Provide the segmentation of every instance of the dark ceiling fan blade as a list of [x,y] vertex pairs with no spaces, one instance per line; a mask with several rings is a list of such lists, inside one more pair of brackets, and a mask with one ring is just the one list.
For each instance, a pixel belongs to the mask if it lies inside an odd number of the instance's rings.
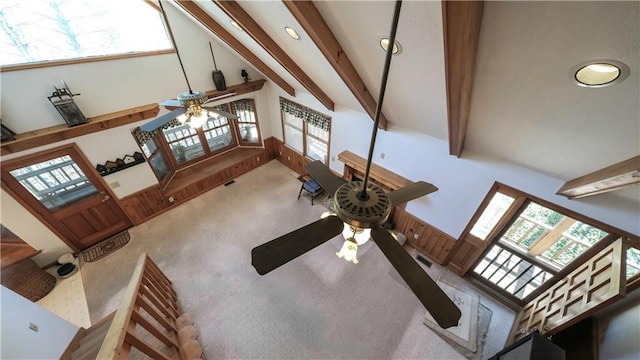
[[336,216],[329,216],[324,218],[256,247],[252,249],[252,264],[259,274],[263,275],[283,265],[301,255],[324,243],[342,232],[345,224]]
[[440,326],[444,329],[453,326],[457,326],[461,315],[461,311],[452,301],[404,249],[390,234],[387,230],[378,227],[371,230],[371,237],[407,284]]
[[420,181],[396,190],[392,191],[387,194],[393,206],[395,206],[414,199],[428,194],[436,191],[439,189],[437,187],[429,183],[423,181]]
[[206,109],[211,112],[218,114],[220,116],[224,117],[228,119],[238,119],[239,117],[235,115],[228,112],[222,110],[216,109],[213,107],[205,106],[201,106],[201,107]]
[[184,108],[179,108],[161,116],[144,124],[140,126],[140,129],[147,132],[150,132],[162,127],[164,125],[170,121],[173,120],[180,115],[184,114],[187,110]]
[[181,102],[175,99],[168,99],[170,100],[166,100],[162,101],[159,105],[161,106],[170,107],[184,107]]
[[338,188],[347,182],[346,180],[337,176],[325,165],[319,160],[313,161],[304,166],[306,170],[330,196],[333,196]]

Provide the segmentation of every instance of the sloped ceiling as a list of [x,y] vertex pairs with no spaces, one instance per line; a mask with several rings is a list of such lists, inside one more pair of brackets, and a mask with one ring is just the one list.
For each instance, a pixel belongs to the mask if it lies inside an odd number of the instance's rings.
[[[640,2],[501,2],[485,1],[471,101],[465,149],[489,155],[566,180],[571,179],[640,154],[640,91],[639,86]],[[441,2],[437,1],[404,1],[397,36],[403,51],[393,58],[383,110],[389,121],[388,131],[394,131],[394,126],[408,128],[446,141],[448,137]],[[394,3],[390,1],[316,1],[314,3],[358,71],[369,91],[377,98],[384,59],[379,40],[389,34]],[[281,1],[241,1],[240,5],[336,103],[337,111],[342,106],[362,110],[361,106]],[[590,89],[579,87],[572,80],[571,68],[579,63],[596,59],[614,59],[627,64],[632,72],[624,82],[608,88]],[[200,1],[199,5],[299,91],[306,90],[246,34],[232,27],[227,16],[211,1]],[[618,193],[640,202],[640,188],[636,186]],[[293,26],[302,35],[299,41],[292,40],[284,31],[284,26]]]

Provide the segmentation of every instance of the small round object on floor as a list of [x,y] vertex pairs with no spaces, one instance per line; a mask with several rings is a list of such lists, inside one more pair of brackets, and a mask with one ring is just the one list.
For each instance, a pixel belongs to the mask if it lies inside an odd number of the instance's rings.
[[65,278],[71,276],[77,269],[76,265],[75,265],[71,263],[68,263],[61,266],[57,269],[57,273],[61,278]]
[[58,262],[61,266],[62,265],[74,262],[75,258],[72,253],[66,253],[59,257]]

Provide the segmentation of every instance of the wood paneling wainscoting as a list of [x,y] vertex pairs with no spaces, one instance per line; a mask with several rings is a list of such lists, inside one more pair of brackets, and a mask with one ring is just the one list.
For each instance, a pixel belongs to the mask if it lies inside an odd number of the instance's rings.
[[274,151],[274,155],[276,159],[298,173],[302,175],[307,173],[304,166],[308,163],[312,160],[307,158],[303,155],[292,149],[284,145],[284,143],[280,140],[272,137],[273,141]]
[[[417,218],[411,214],[400,208],[396,207],[392,215],[392,221],[395,229],[399,231],[407,237],[407,242],[412,246],[422,253],[435,261],[439,264],[444,264],[449,253],[456,241],[457,240],[436,228]],[[418,239],[414,239],[414,235],[418,235]]]
[[160,186],[153,186],[144,189],[120,199],[120,202],[126,214],[134,225],[138,225],[151,218],[167,210],[171,204],[168,199],[161,191]]
[[120,203],[131,222],[136,225],[140,224],[176,205],[202,194],[274,159],[276,140],[272,137],[264,140],[264,148],[237,148],[223,154],[199,163],[178,172],[165,188],[161,189],[159,185],[149,187],[120,199]]
[[222,155],[185,169],[177,173],[162,192],[168,197],[172,197],[175,202],[182,202],[188,200],[227,182],[269,161],[267,149],[236,148]]

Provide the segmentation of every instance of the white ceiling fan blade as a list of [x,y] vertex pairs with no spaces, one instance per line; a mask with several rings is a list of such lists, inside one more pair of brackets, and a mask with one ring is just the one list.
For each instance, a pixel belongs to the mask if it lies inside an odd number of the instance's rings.
[[210,112],[214,113],[218,116],[227,118],[228,119],[238,119],[239,117],[235,115],[225,111],[213,108],[214,107],[208,107],[202,106],[202,108],[206,109]]
[[170,107],[184,107],[178,100],[174,99],[168,99],[170,100],[166,100],[162,101],[159,105],[161,106]]
[[179,108],[159,117],[144,124],[140,126],[140,130],[147,132],[151,132],[163,126],[170,121],[175,119],[180,115],[184,114],[187,110],[184,108]]

